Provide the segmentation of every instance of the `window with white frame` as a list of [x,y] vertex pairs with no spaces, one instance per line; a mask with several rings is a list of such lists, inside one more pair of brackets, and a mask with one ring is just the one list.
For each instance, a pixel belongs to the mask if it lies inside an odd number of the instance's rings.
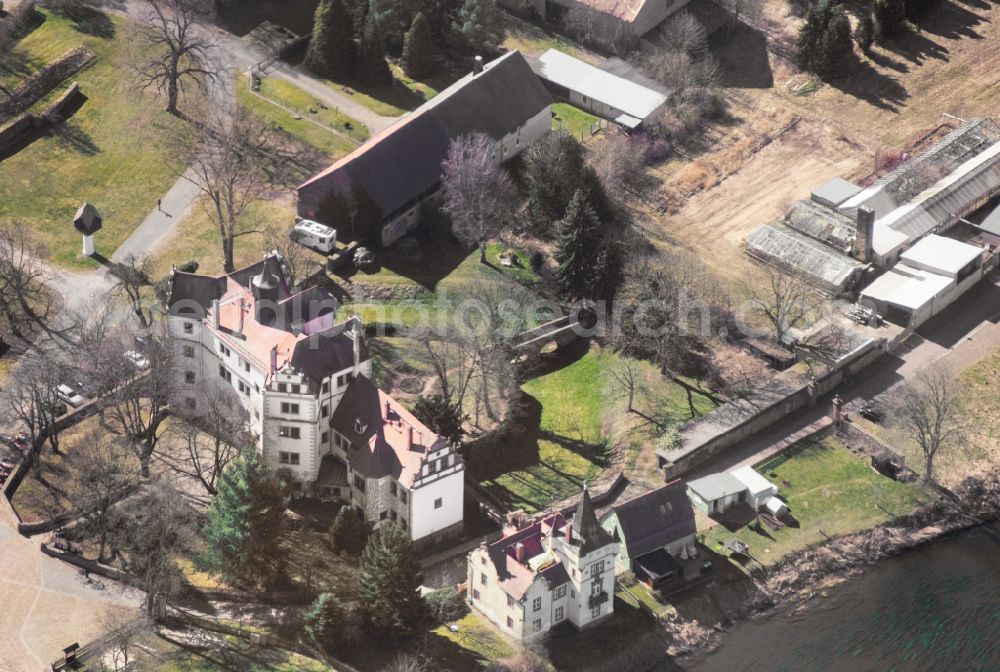
[[219,376],[225,380],[230,383],[232,382],[232,376],[231,372],[226,369],[221,363],[219,366]]
[[537,631],[541,630],[542,624],[542,620],[539,618],[533,621],[533,628],[536,632]]
[[567,585],[562,585],[557,587],[554,593],[553,599],[559,599],[566,596],[567,589]]
[[279,436],[283,438],[300,439],[300,427],[285,426],[283,425],[279,427]]
[[297,453],[279,451],[279,462],[280,464],[296,466],[300,464],[300,455]]
[[591,576],[596,576],[603,572],[605,567],[605,560],[601,560],[591,565]]
[[591,609],[591,614],[592,618],[597,618],[600,616],[601,610],[601,605],[599,604],[597,605]]
[[532,606],[532,611],[539,611],[542,605],[542,601],[541,597],[537,597],[533,599]]
[[560,606],[555,610],[554,619],[557,622],[563,620],[564,616],[564,608]]
[[300,410],[300,405],[296,403],[281,402],[280,406],[282,414],[299,414]]

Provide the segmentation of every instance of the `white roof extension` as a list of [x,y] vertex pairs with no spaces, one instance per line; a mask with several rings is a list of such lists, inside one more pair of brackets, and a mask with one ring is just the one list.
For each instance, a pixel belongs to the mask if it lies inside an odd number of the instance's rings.
[[764,493],[770,492],[775,495],[779,489],[776,486],[755,470],[751,466],[747,465],[728,472],[746,486],[750,493],[756,497]]
[[907,265],[903,263],[899,263],[874,281],[861,292],[862,297],[885,302],[916,312],[953,284],[955,279]]
[[971,262],[982,255],[982,249],[976,246],[934,234],[925,237],[901,254],[900,259],[911,266],[948,276],[955,277],[966,266]]
[[605,71],[557,50],[550,49],[539,57],[540,70],[539,74],[544,79],[567,88],[589,98],[625,112],[625,116],[635,118],[633,125],[649,116],[666,101],[666,96],[659,92]]

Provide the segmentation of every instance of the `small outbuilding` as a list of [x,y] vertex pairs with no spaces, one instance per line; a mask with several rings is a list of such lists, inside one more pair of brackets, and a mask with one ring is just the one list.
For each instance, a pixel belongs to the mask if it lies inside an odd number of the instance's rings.
[[687,496],[695,508],[707,514],[722,513],[745,500],[747,490],[745,485],[731,473],[717,473],[687,483]]
[[778,494],[778,487],[748,465],[731,470],[730,474],[746,487],[745,501],[756,511],[760,511],[765,508],[765,503]]

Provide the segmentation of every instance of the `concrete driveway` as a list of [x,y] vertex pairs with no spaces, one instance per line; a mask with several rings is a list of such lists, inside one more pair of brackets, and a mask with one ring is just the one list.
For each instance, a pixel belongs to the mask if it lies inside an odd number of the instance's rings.
[[16,532],[16,520],[7,500],[0,495],[0,672],[37,672],[48,669],[48,664],[58,659],[63,648],[75,642],[83,644],[100,636],[107,628],[107,617],[112,614],[138,617],[141,613],[142,594],[100,577],[93,581],[86,581],[79,570],[42,554],[37,540],[25,538]]

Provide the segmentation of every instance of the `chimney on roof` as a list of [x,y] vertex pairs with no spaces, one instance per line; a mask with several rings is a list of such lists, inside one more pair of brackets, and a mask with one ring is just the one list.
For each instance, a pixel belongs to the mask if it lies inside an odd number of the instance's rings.
[[564,527],[565,538],[567,543],[568,544],[572,543],[572,526],[570,523],[566,523]]
[[384,410],[386,420],[390,420],[391,410],[391,406],[390,402],[386,399],[385,406],[385,412]]
[[407,424],[407,430],[406,434],[407,440],[406,442],[407,450],[411,450],[413,446],[413,441],[414,431],[412,425]]
[[525,548],[523,543],[517,542],[515,545],[515,557],[518,562],[523,564],[525,555]]
[[237,333],[242,336],[243,334],[245,322],[245,303],[243,298],[241,297],[239,301],[238,322]]
[[277,347],[275,346],[271,348],[270,355],[270,370],[271,376],[275,374],[277,367]]
[[857,208],[856,233],[854,249],[854,253],[857,259],[864,263],[871,263],[874,257],[873,248],[873,237],[875,214],[873,210],[867,206],[861,206]]
[[361,337],[360,318],[356,314],[352,319],[351,332],[353,343],[353,359],[354,373],[357,374],[360,363],[360,353]]
[[477,75],[483,72],[484,68],[484,62],[482,56],[477,55],[474,59],[473,64],[473,76]]
[[213,299],[212,302],[211,307],[213,315],[212,320],[213,328],[218,331],[220,327],[220,301],[217,299]]

